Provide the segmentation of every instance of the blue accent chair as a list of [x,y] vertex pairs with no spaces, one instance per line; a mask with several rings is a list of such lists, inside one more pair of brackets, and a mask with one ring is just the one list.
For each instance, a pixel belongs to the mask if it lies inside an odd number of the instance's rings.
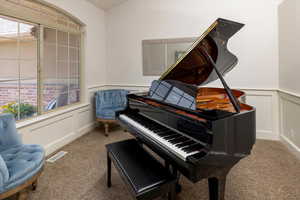
[[13,115],[9,114],[0,114],[0,199],[4,199],[17,193],[19,199],[26,199],[27,190],[30,186],[34,190],[35,190],[38,178],[42,170],[44,163],[44,159],[45,155],[44,150],[41,146],[37,145],[31,145],[23,144],[19,135],[16,128],[15,121]]
[[111,90],[103,90],[96,92],[95,100],[96,106],[96,113],[97,121],[101,122],[104,124],[105,130],[105,135],[108,136],[108,132],[109,124],[111,123],[115,123],[116,113],[118,111],[124,110],[126,108],[127,102],[127,95],[129,91],[121,89],[115,89]]

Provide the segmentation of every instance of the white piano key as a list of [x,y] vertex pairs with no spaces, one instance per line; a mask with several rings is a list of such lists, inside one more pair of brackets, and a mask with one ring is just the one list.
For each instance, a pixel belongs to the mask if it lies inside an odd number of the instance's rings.
[[159,143],[175,154],[180,158],[185,161],[187,157],[195,154],[199,152],[200,151],[192,151],[194,152],[187,153],[181,150],[181,148],[176,147],[176,146],[165,139],[164,139],[152,131],[128,116],[124,114],[122,114],[118,117],[122,120],[130,124],[142,132],[147,136]]

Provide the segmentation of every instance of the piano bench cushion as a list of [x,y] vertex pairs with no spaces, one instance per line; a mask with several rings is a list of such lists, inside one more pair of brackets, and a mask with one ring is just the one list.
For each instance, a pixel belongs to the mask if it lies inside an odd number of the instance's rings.
[[[113,162],[117,170],[120,174],[125,182],[129,185],[131,191],[136,199],[152,199],[167,193],[172,189],[175,184],[176,178],[172,176],[167,168],[166,168],[152,156],[134,139],[129,139],[131,140],[127,140],[106,145],[108,155]],[[158,196],[153,195],[155,192]]]

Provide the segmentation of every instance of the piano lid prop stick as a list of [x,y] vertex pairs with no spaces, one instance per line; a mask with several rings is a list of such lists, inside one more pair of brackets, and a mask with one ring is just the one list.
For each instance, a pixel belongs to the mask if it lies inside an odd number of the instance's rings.
[[215,63],[212,58],[208,53],[204,47],[202,45],[199,50],[200,54],[204,56],[212,65],[217,74],[221,81],[224,87],[227,92],[229,98],[237,113],[241,112],[240,111],[240,104],[238,100],[236,98],[232,93],[230,88],[229,87],[221,74],[217,68]]

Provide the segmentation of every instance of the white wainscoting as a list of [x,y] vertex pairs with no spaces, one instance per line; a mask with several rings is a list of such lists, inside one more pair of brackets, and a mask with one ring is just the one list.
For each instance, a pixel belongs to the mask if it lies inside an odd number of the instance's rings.
[[43,146],[46,151],[46,155],[51,154],[59,149],[65,145],[71,142],[94,128],[94,121],[91,116],[91,109],[89,104],[84,104],[86,105],[79,106],[75,109],[71,109],[67,112],[63,112],[58,114],[52,112],[50,116],[44,116],[43,115],[44,119],[31,119],[32,123],[20,127],[20,124],[17,124],[18,130],[22,137],[24,143],[31,144],[39,144]]
[[[279,116],[278,112],[279,108],[278,101],[278,93],[276,89],[240,89],[246,92],[246,102],[250,105],[254,106],[256,109],[256,121],[257,137],[258,139],[279,140]],[[106,85],[105,88],[108,89],[122,88],[124,89],[142,91],[147,90],[150,86],[140,85],[123,85]]]
[[94,93],[95,91],[103,89],[104,86],[101,85],[88,88],[88,98],[89,102],[85,104],[76,105],[68,108],[44,115],[37,117],[33,119],[18,123],[17,126],[19,133],[20,133],[24,143],[31,144],[39,144],[43,146],[46,151],[46,155],[51,154],[85,134],[92,130],[95,126],[94,107]]
[[269,90],[247,89],[243,89],[246,93],[246,100],[247,104],[248,104],[255,107],[256,109],[256,122],[257,138],[261,139],[274,140],[279,140],[279,115],[278,111],[279,109],[278,98],[278,94],[277,90]]
[[[137,91],[143,91],[148,89],[148,86],[132,85],[100,85],[96,86],[88,87],[88,103],[80,105],[67,109],[49,114],[49,116],[41,116],[40,119],[36,119],[32,121],[17,124],[19,132],[20,132],[25,143],[36,144],[40,144],[44,146],[48,155],[56,151],[65,145],[69,143],[93,129],[95,125],[94,93],[98,90],[120,88]],[[276,90],[243,89],[246,93],[246,102],[257,108],[257,138],[275,140],[279,139],[278,107],[278,94]]]
[[296,156],[300,159],[300,116],[300,95],[285,91],[281,90],[279,92],[280,124],[281,139]]

